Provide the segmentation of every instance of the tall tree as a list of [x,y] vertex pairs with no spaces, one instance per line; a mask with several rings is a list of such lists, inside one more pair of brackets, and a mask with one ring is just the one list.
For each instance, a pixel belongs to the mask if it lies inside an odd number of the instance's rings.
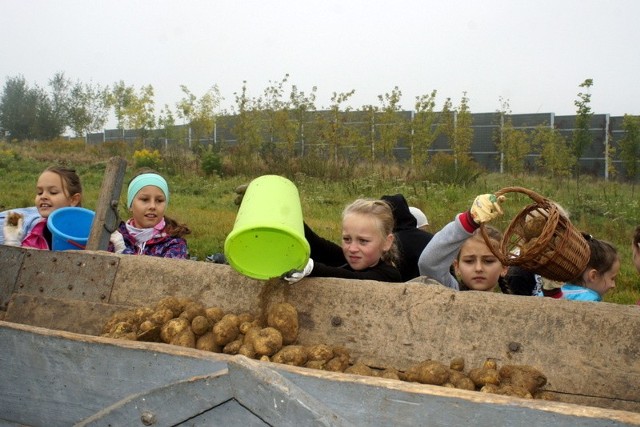
[[563,178],[569,177],[571,173],[571,166],[573,163],[573,156],[571,148],[567,141],[558,130],[545,125],[541,125],[537,127],[532,136],[532,146],[540,152],[540,156],[537,162],[539,166],[559,184],[562,182]]
[[378,158],[387,161],[394,161],[393,149],[398,146],[400,141],[407,134],[407,121],[400,116],[401,108],[400,102],[402,93],[397,86],[390,92],[383,95],[378,95],[378,99],[380,104],[380,114],[377,115],[377,121],[376,125],[378,132]]
[[89,83],[87,84],[77,81],[71,88],[67,108],[67,113],[68,125],[76,136],[83,136],[90,132],[102,129],[106,123],[109,111],[109,88],[103,88],[99,85]]
[[421,167],[425,165],[428,158],[428,151],[439,134],[440,128],[437,124],[438,115],[434,111],[437,91],[433,90],[429,95],[416,96],[415,111],[415,115],[411,124],[411,162],[414,167]]
[[520,129],[516,129],[513,125],[509,101],[500,98],[501,106],[501,110],[498,111],[500,120],[499,127],[497,134],[497,146],[500,151],[501,159],[501,171],[505,171],[517,175],[522,174],[525,169],[525,160],[530,151],[530,146],[527,133]]
[[39,104],[41,100],[41,94],[37,88],[30,88],[23,76],[7,77],[0,100],[0,127],[8,134],[9,138],[19,140],[33,139],[37,137],[36,130],[36,123],[38,115]]
[[586,150],[592,143],[592,137],[590,131],[590,125],[593,114],[590,107],[591,95],[588,90],[593,84],[593,79],[587,79],[578,86],[586,90],[577,94],[578,99],[573,102],[577,109],[576,122],[572,140],[572,148],[575,164],[574,169],[577,182],[579,182],[580,170],[580,159]]
[[640,166],[638,160],[640,157],[640,116],[634,116],[625,114],[623,120],[622,126],[624,130],[624,135],[620,142],[621,156],[622,161],[625,168],[627,177],[632,181],[634,188],[640,170]]

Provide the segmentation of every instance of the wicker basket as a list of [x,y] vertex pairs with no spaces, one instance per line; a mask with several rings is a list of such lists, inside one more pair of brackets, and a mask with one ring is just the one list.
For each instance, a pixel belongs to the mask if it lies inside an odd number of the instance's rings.
[[590,255],[590,250],[588,244],[582,235],[560,211],[553,202],[528,189],[520,187],[505,187],[494,194],[498,196],[514,192],[522,193],[530,197],[534,202],[526,207],[512,220],[504,234],[499,246],[490,243],[485,227],[481,225],[481,233],[488,246],[497,258],[506,266],[516,265],[549,279],[564,282],[573,280],[580,275],[587,265]]

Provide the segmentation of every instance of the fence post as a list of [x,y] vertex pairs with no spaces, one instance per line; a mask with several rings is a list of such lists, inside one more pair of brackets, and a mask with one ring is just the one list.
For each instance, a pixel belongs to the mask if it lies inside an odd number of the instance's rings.
[[609,124],[610,118],[608,112],[605,116],[604,137],[604,149],[605,171],[605,181],[608,181],[609,175]]

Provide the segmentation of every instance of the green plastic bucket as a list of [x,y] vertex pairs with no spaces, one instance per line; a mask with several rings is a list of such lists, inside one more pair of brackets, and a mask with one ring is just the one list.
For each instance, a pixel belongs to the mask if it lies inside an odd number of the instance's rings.
[[275,175],[265,175],[251,181],[245,193],[236,217],[235,223],[232,231],[225,240],[224,251],[228,262],[238,272],[252,278],[264,280],[280,276],[293,269],[302,269],[307,264],[310,254],[310,247],[304,236],[304,225],[298,190],[294,184],[286,178]]

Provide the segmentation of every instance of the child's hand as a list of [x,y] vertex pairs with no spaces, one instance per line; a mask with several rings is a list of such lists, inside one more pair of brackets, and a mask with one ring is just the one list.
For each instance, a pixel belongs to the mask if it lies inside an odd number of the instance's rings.
[[292,270],[282,275],[283,279],[292,284],[296,283],[301,280],[312,272],[314,265],[313,259],[309,258],[307,263],[303,270]]
[[116,230],[111,234],[110,239],[110,243],[112,243],[114,247],[114,253],[118,253],[119,254],[123,253],[126,248],[122,234],[118,231]]
[[3,228],[4,244],[10,246],[21,246],[22,238],[24,237],[23,224],[23,215],[17,212],[8,212]]
[[488,222],[503,214],[500,204],[506,199],[503,195],[497,197],[493,194],[484,194],[476,197],[470,209],[470,213],[474,221],[478,224],[480,224]]

